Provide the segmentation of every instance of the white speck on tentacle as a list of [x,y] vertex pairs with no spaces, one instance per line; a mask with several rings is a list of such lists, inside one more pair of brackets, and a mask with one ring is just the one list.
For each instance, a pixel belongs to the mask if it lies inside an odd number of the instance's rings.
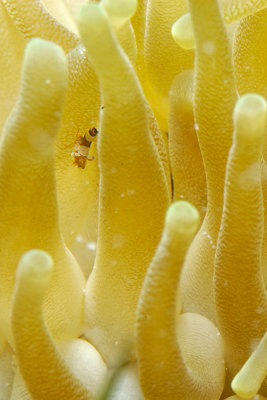
[[128,189],[126,193],[128,194],[126,195],[132,195],[136,193],[137,192],[133,189]]
[[210,40],[208,40],[204,43],[203,44],[202,49],[204,50],[202,51],[208,55],[212,55],[214,52],[216,48],[214,43]]
[[84,239],[81,234],[78,234],[75,239],[78,243],[83,243],[84,241]]
[[89,250],[94,251],[96,248],[96,242],[88,242],[87,241],[86,246]]

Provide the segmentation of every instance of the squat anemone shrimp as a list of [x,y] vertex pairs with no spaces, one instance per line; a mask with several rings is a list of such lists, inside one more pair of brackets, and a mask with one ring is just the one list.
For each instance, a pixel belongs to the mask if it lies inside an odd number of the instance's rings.
[[89,155],[89,151],[92,143],[96,138],[98,131],[95,127],[94,127],[87,132],[84,136],[80,136],[76,139],[74,151],[70,154],[74,159],[73,164],[78,167],[84,169],[87,161],[92,161],[96,158],[95,157]]

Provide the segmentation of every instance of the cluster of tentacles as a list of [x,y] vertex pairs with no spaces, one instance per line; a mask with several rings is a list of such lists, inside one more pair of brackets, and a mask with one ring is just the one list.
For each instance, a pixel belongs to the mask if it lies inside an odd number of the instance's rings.
[[[265,138],[267,122],[267,0],[138,0],[65,1],[35,0],[0,0],[0,100],[1,104],[0,181],[0,400],[208,400],[267,399],[267,293],[267,143]],[[94,142],[92,132],[99,132]]]

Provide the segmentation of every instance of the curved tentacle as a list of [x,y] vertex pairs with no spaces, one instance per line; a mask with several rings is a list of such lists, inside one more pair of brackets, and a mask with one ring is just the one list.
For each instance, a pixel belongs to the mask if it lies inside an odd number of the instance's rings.
[[199,216],[196,209],[187,202],[181,201],[172,204],[167,212],[162,238],[147,273],[140,296],[137,312],[137,345],[140,381],[145,398],[151,400],[158,398],[169,400],[177,399],[208,400],[218,400],[223,390],[225,373],[224,366],[222,341],[215,326],[208,320],[200,315],[187,313],[177,316],[177,287],[185,255],[197,229]]
[[185,13],[189,9],[185,1],[169,0],[167,5],[166,0],[150,0],[147,2],[146,17],[146,22],[144,44],[145,78],[144,87],[145,93],[149,101],[157,119],[160,127],[164,132],[168,131],[169,102],[168,95],[169,89],[172,82],[176,75],[183,70],[188,69],[193,67],[194,56],[193,51],[186,51],[177,47],[170,33],[171,27],[174,20]]
[[[46,290],[52,275],[53,263],[51,258],[47,253],[40,250],[31,250],[22,256],[18,266],[16,284],[14,292],[14,298],[12,310],[12,326],[14,338],[16,355],[21,373],[34,400],[48,399],[55,400],[90,400],[94,398],[90,392],[71,371],[58,350],[45,324],[42,309]],[[39,360],[34,364],[33,360]]]
[[236,98],[236,93],[231,52],[226,30],[217,0],[189,0],[190,10],[194,32],[196,47],[196,57],[194,83],[194,109],[195,125],[204,166],[206,176],[207,192],[207,211],[202,225],[189,250],[181,278],[181,285],[183,297],[184,311],[199,313],[214,322],[216,321],[213,293],[213,276],[215,251],[221,216],[223,200],[225,169],[233,132],[232,113]]
[[[65,55],[61,49],[55,44],[38,39],[33,39],[27,46],[23,64],[20,94],[17,102],[7,122],[1,137],[0,158],[0,216],[1,222],[0,233],[1,237],[0,248],[2,256],[0,262],[0,329],[7,340],[12,344],[12,337],[10,323],[10,313],[11,301],[14,284],[14,273],[19,259],[24,252],[32,248],[41,248],[49,252],[55,261],[56,265],[55,273],[45,301],[45,314],[49,328],[57,339],[70,338],[79,336],[81,332],[81,320],[82,316],[84,280],[79,266],[64,244],[60,231],[56,190],[53,147],[59,126],[66,86],[66,78],[67,72]],[[66,294],[71,291],[71,296]]]
[[260,388],[267,374],[267,334],[265,333],[259,344],[233,380],[231,386],[235,393],[246,399],[256,395]]
[[206,181],[202,158],[196,133],[194,124],[193,109],[193,71],[189,70],[181,73],[174,79],[169,93],[170,99],[169,136],[169,154],[172,173],[173,185],[173,201],[183,199],[194,205],[198,210],[202,223],[206,210]]
[[[263,205],[261,175],[261,162],[263,141],[267,112],[266,102],[260,95],[248,94],[240,98],[236,105],[234,113],[234,124],[235,128],[233,144],[228,160],[225,184],[225,197],[221,224],[216,253],[214,283],[216,310],[218,326],[224,341],[226,360],[230,378],[235,375],[250,355],[259,340],[265,333],[267,324],[267,299],[261,264],[261,249],[263,237]],[[262,394],[267,394],[266,385]]]
[[[146,267],[150,261],[160,236],[165,212],[169,202],[168,185],[163,165],[149,129],[149,114],[146,109],[147,104],[132,66],[119,46],[108,22],[107,16],[99,4],[90,4],[80,12],[79,23],[81,36],[98,76],[100,83],[102,102],[104,106],[100,118],[100,133],[98,145],[100,172],[99,235],[95,268],[89,278],[86,290],[86,336],[100,351],[109,365],[115,364],[125,340],[134,341],[134,326],[135,310]],[[115,117],[120,113],[120,118]]]

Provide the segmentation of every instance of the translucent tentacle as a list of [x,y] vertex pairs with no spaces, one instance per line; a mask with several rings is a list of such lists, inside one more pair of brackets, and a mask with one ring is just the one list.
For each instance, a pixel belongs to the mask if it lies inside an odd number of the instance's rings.
[[188,69],[193,67],[193,51],[185,51],[176,45],[171,35],[171,27],[175,19],[187,12],[188,7],[185,1],[169,0],[167,5],[166,0],[151,0],[147,2],[145,39],[144,44],[144,55],[146,79],[145,92],[151,105],[159,124],[160,128],[164,131],[168,131],[169,102],[168,95],[169,89],[172,82],[176,75],[184,69]]
[[251,397],[256,395],[259,390],[261,385],[267,374],[267,334],[265,334],[256,348],[252,354],[246,362],[242,368],[235,377],[232,382],[232,390],[243,398],[247,399]]
[[224,23],[217,0],[200,1],[196,0],[189,0],[190,10],[194,32],[196,47],[196,54],[194,84],[194,95],[193,99],[194,107],[195,126],[202,155],[206,178],[207,190],[207,209],[204,221],[190,248],[181,279],[181,285],[183,296],[184,310],[188,312],[195,312],[205,316],[215,322],[215,309],[212,284],[213,280],[214,258],[216,245],[222,210],[225,170],[226,162],[232,139],[233,126],[231,117],[236,97],[232,59],[230,47]]
[[[230,377],[237,373],[252,352],[259,339],[265,332],[267,324],[267,300],[261,265],[261,250],[263,235],[263,206],[261,176],[261,161],[264,131],[267,113],[266,102],[260,95],[248,94],[240,98],[236,105],[234,113],[235,132],[233,144],[228,160],[225,184],[225,194],[224,205],[215,261],[215,297],[218,326],[223,338],[225,347],[225,355]],[[262,393],[266,395],[266,387]]]
[[174,80],[170,90],[170,107],[169,130],[169,154],[172,173],[173,185],[173,199],[178,200],[182,199],[187,201],[194,205],[199,210],[201,221],[203,220],[206,210],[206,181],[202,158],[196,133],[193,114],[193,73],[191,70],[180,73]]
[[160,398],[168,400],[188,398],[195,400],[205,399],[218,400],[222,392],[224,383],[224,367],[222,342],[214,325],[207,319],[196,314],[184,314],[177,316],[176,298],[181,269],[187,249],[196,231],[198,224],[198,214],[195,208],[182,200],[171,205],[167,213],[162,238],[150,265],[142,288],[137,311],[137,345],[140,381],[145,398],[149,400]]
[[[81,382],[72,372],[59,352],[48,330],[44,321],[42,309],[44,300],[44,296],[52,274],[53,262],[50,256],[46,253],[40,250],[31,250],[24,254],[19,263],[17,273],[17,279],[14,294],[14,301],[12,309],[12,327],[14,336],[16,356],[21,373],[34,400],[40,400],[45,398],[53,400],[89,400],[93,399],[92,395]],[[33,364],[33,360],[39,361]]]
[[77,263],[64,245],[60,232],[55,180],[53,148],[60,121],[62,108],[66,87],[66,76],[67,72],[65,55],[61,49],[55,44],[38,39],[33,39],[27,46],[23,64],[21,88],[19,97],[3,131],[0,150],[0,212],[1,226],[0,233],[1,237],[0,248],[2,256],[0,262],[0,328],[7,341],[12,342],[10,322],[10,314],[11,300],[15,278],[14,273],[19,259],[24,252],[31,248],[38,247],[48,251],[52,254],[56,264],[55,273],[45,301],[45,315],[49,327],[57,338],[67,338],[79,336],[81,329],[81,323],[84,279]]
[[160,158],[149,129],[149,117],[146,110],[147,104],[132,66],[120,47],[111,29],[106,15],[98,4],[90,4],[82,10],[79,18],[80,32],[90,58],[97,72],[100,83],[102,102],[105,108],[101,110],[100,125],[100,135],[98,144],[100,173],[99,236],[97,251],[96,266],[88,281],[86,292],[86,336],[97,346],[110,366],[115,363],[125,341],[134,342],[134,326],[135,310],[144,274],[160,236],[165,212],[169,201],[167,180]]

